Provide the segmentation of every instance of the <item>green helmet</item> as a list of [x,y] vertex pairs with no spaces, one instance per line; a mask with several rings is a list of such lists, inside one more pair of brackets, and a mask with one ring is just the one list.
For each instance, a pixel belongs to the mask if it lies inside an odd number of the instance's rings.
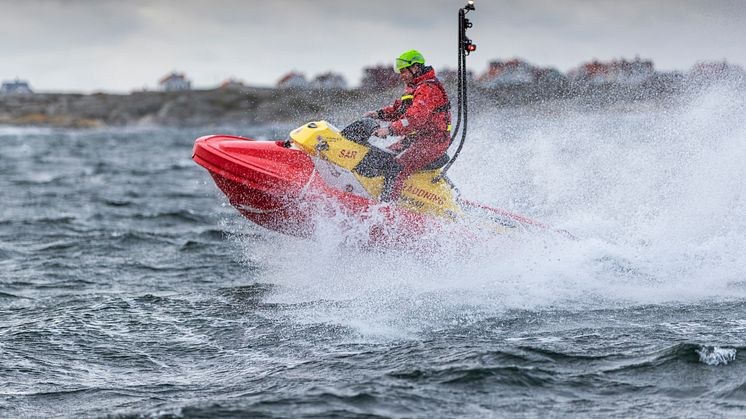
[[425,58],[421,53],[416,50],[411,50],[401,54],[396,60],[395,65],[395,71],[399,74],[401,70],[416,64],[425,64]]

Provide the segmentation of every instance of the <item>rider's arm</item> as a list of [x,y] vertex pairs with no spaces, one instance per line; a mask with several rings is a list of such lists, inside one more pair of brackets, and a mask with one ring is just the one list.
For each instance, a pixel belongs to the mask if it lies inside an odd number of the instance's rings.
[[385,121],[389,121],[389,122],[397,120],[400,117],[399,112],[400,107],[401,109],[402,101],[397,98],[392,105],[385,107],[377,111],[378,119]]
[[389,128],[390,133],[397,136],[406,135],[416,131],[429,128],[427,125],[431,123],[431,117],[435,110],[435,106],[443,101],[442,92],[434,86],[428,85],[424,85],[415,92],[412,105],[407,108],[406,112],[402,117],[391,124]]

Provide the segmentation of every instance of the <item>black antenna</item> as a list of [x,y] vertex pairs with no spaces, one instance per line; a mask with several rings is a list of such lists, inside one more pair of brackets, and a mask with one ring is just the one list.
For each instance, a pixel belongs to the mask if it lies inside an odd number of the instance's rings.
[[467,102],[467,80],[466,57],[472,52],[476,51],[476,45],[466,35],[466,30],[474,26],[466,16],[467,12],[475,10],[474,1],[470,0],[465,7],[459,9],[458,18],[458,61],[457,84],[458,97],[457,104],[457,121],[450,141],[452,142],[458,135],[459,129],[463,127],[461,131],[461,138],[456,151],[439,175],[433,179],[433,184],[444,178],[447,171],[455,161],[462,149],[465,142],[467,129],[467,123],[468,119],[467,114],[468,109]]

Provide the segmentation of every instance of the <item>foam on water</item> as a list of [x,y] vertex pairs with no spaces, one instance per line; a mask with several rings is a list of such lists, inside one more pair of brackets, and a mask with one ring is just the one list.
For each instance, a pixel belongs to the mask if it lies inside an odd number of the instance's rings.
[[592,111],[546,106],[530,109],[475,112],[468,146],[450,174],[465,197],[520,213],[572,232],[579,239],[574,241],[541,234],[507,243],[501,239],[486,239],[468,254],[447,251],[418,255],[348,249],[335,222],[323,223],[315,240],[298,240],[272,234],[262,243],[247,245],[248,258],[262,261],[261,281],[280,285],[272,297],[274,301],[299,303],[318,302],[300,316],[311,321],[323,320],[378,331],[414,331],[482,318],[510,309],[537,309],[550,306],[574,308],[669,302],[686,302],[746,296],[746,130],[746,101],[742,93],[720,86],[673,104]]
[[715,366],[726,365],[736,359],[737,350],[730,348],[723,348],[710,346],[706,346],[697,350],[700,362],[708,365]]

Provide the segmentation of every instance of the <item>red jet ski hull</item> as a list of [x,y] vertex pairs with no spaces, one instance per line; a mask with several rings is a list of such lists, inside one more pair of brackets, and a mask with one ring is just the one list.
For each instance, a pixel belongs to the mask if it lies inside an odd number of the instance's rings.
[[[215,136],[197,138],[194,148],[193,159],[210,173],[216,184],[241,214],[253,222],[266,228],[294,236],[305,237],[312,235],[319,219],[343,215],[342,219],[349,223],[365,223],[370,227],[368,240],[373,243],[388,242],[400,243],[418,237],[441,224],[440,220],[407,210],[378,203],[364,197],[330,188],[316,175],[313,160],[300,150],[286,147],[282,141],[261,141],[235,136]],[[377,222],[370,222],[374,216]]]
[[287,149],[281,143],[260,141],[234,136],[205,136],[195,142],[193,160],[208,170],[217,185],[229,199],[230,203],[240,211],[246,218],[266,228],[294,235],[307,235],[312,228],[304,221],[307,217],[298,205],[292,205],[294,196],[300,196],[304,184],[313,172],[313,163],[302,153]]
[[[241,214],[255,223],[266,228],[293,236],[307,237],[313,234],[320,219],[336,219],[351,229],[367,226],[366,244],[409,245],[416,242],[424,235],[435,233],[446,224],[445,220],[394,206],[383,204],[361,196],[328,187],[317,173],[312,159],[300,150],[287,147],[283,141],[259,141],[243,137],[214,135],[202,137],[196,140],[193,157],[196,162],[208,170],[217,185]],[[538,222],[501,210],[462,200],[461,204],[464,211],[477,212],[484,218],[497,218],[519,224],[523,227],[545,227]]]

